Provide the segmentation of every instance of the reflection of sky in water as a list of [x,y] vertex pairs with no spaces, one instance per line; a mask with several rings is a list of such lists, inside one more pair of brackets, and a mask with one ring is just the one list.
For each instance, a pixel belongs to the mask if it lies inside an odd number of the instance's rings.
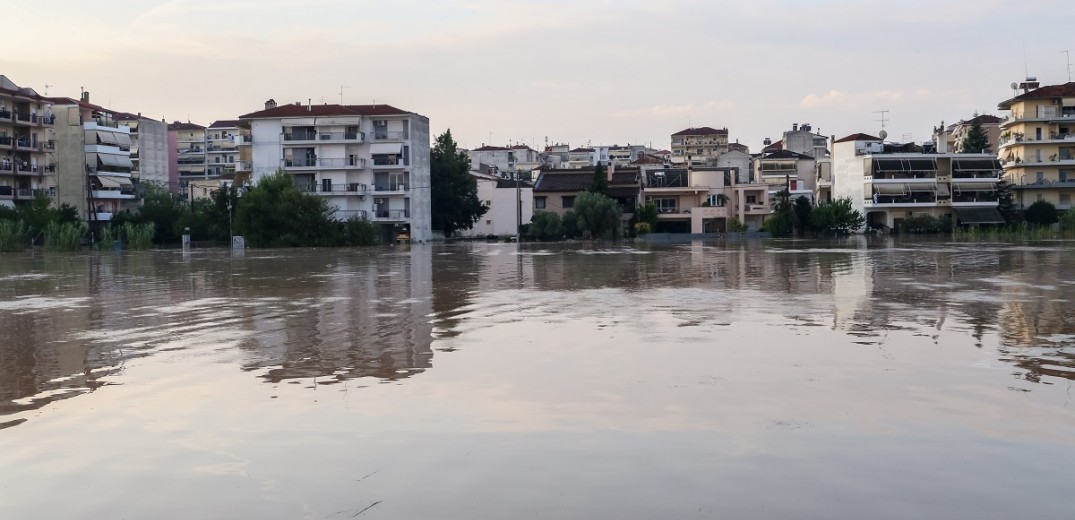
[[[37,257],[13,255],[0,268],[0,386],[0,437],[21,448],[0,454],[0,488],[0,517],[157,516],[316,518],[378,515],[395,518],[555,517],[972,518],[1033,514],[1058,518],[1070,510],[1062,469],[1075,461],[1069,385],[1075,378],[1075,324],[1068,309],[1075,286],[1055,277],[1073,266],[1071,253],[1059,247],[986,247],[951,243],[893,248],[798,241],[793,243],[689,244],[632,248],[496,244],[416,247],[379,255],[367,250],[276,251],[233,260],[223,251],[176,263],[174,253]],[[44,501],[44,489],[67,489],[64,501]]]

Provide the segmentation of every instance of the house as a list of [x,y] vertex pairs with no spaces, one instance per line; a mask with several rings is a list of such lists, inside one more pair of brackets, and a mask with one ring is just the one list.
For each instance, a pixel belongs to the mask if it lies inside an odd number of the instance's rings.
[[[587,191],[594,183],[594,168],[577,169],[557,170],[547,169],[540,172],[533,186],[533,208],[535,212],[542,211],[554,212],[562,216],[573,207],[575,198],[579,192]],[[621,208],[624,222],[631,219],[640,200],[641,182],[641,169],[636,167],[622,168],[611,166],[606,171],[610,196],[615,199]]]
[[408,233],[412,241],[423,242],[431,239],[429,119],[424,116],[388,105],[278,104],[270,99],[264,109],[243,115],[238,119],[250,126],[252,174],[253,182],[280,171],[290,176],[299,188],[322,197],[337,209],[335,217],[342,220],[352,217],[363,218],[381,226],[382,241],[393,242],[398,234]]
[[471,175],[477,182],[477,197],[488,207],[487,211],[470,230],[457,230],[459,236],[480,237],[488,236],[511,237],[518,235],[518,225],[529,223],[533,215],[533,184],[520,180],[517,187],[515,180],[472,170]]
[[736,179],[738,171],[732,168],[663,168],[646,171],[643,181],[644,202],[656,206],[658,214],[657,232],[702,234],[707,233],[721,233],[729,231],[731,220],[735,219],[752,230],[759,230],[765,216],[770,213],[767,187],[762,184],[739,184]]
[[852,207],[864,215],[870,228],[899,228],[905,218],[924,215],[951,220],[958,225],[997,224],[1005,222],[998,210],[997,186],[1002,170],[1000,163],[992,154],[965,154],[909,152],[906,146],[885,144],[880,138],[858,133],[836,140],[832,144],[832,192],[834,197],[851,199]]
[[784,149],[761,154],[754,161],[756,169],[754,178],[768,186],[770,198],[775,198],[776,194],[784,189],[788,189],[792,200],[802,196],[813,201],[816,178],[816,160],[811,156]]
[[181,188],[184,188],[191,179],[208,179],[209,177],[206,165],[206,127],[194,123],[175,121],[168,126],[171,141],[175,142],[175,154],[176,159],[174,163],[176,170],[169,175],[179,179]]
[[1004,167],[1004,178],[1012,187],[1016,205],[1024,209],[1039,200],[1050,202],[1057,208],[1066,210],[1072,208],[1072,195],[1075,191],[1075,82],[1041,87],[1032,78],[1021,85],[1024,93],[1002,102],[997,107],[1010,113],[1000,123],[999,157]]
[[[40,96],[33,89],[18,86],[5,76],[0,75],[0,206],[11,208],[27,204],[34,198],[35,193],[54,194],[57,164],[54,129],[53,102],[48,98]],[[77,158],[79,167],[83,164],[81,158]]]

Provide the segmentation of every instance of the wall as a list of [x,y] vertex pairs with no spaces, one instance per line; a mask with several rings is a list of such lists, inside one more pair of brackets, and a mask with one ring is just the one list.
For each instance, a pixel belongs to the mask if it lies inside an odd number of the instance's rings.
[[56,205],[68,204],[77,208],[81,218],[85,219],[88,202],[85,147],[84,146],[84,132],[81,124],[80,109],[75,104],[66,106],[54,106],[53,111],[55,116],[54,133],[56,141],[56,150],[57,172],[56,177],[57,197],[54,201]]

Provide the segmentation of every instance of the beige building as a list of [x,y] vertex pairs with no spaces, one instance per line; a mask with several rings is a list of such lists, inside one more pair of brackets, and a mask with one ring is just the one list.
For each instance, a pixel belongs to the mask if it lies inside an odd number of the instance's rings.
[[209,179],[206,163],[207,154],[206,149],[206,127],[189,122],[185,123],[174,121],[168,128],[173,137],[176,144],[177,160],[175,164],[176,170],[173,176],[177,178],[181,187],[185,187],[192,179]]
[[48,99],[38,95],[33,89],[20,87],[12,82],[5,76],[0,76],[0,206],[14,207],[28,203],[37,192],[54,196],[55,174],[57,163],[55,152],[53,103]]
[[762,184],[740,184],[736,182],[736,170],[731,168],[660,168],[646,171],[643,186],[644,203],[656,205],[659,214],[657,232],[702,234],[728,232],[731,219],[736,219],[751,231],[760,230],[764,219],[770,212],[767,187]]
[[987,150],[976,151],[983,153],[996,153],[999,149],[1000,131],[1001,118],[991,115],[977,115],[969,120],[963,120],[945,127],[942,122],[941,127],[935,128],[933,138],[937,151],[941,153],[958,153],[962,151],[964,142],[971,128],[975,122],[979,123],[986,135],[989,146]]
[[176,180],[169,177],[168,125],[163,122],[143,117],[139,114],[120,113],[115,115],[118,124],[127,128],[132,144],[130,148],[130,157],[132,164],[131,179],[137,183],[145,183],[168,187],[175,185]]
[[690,128],[671,134],[672,162],[684,166],[688,164],[699,166],[713,165],[719,156],[729,151],[728,128],[716,129],[709,127]]
[[1004,167],[1004,178],[1012,186],[1017,206],[1024,209],[1039,200],[1049,201],[1059,209],[1070,210],[1075,189],[1075,82],[1038,88],[1037,82],[1029,81],[1022,85],[1024,93],[999,104],[999,108],[1010,112],[1000,123],[1001,134],[998,154]]

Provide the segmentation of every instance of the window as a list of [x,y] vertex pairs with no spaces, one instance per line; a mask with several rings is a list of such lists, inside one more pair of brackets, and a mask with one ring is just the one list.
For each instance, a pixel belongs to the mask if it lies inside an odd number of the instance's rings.
[[710,194],[707,199],[709,206],[717,207],[724,206],[720,199],[722,197],[718,194]]
[[746,203],[749,204],[756,204],[758,203],[756,195],[746,195]]
[[653,204],[657,209],[659,213],[675,213],[677,209],[677,198],[649,198],[649,202]]
[[486,222],[487,225],[491,225],[492,224],[492,220],[487,219]]
[[562,207],[565,209],[569,209],[573,207],[574,199],[575,201],[575,196],[562,196]]
[[1064,193],[1059,195],[1059,205],[1062,206],[1070,206],[1071,202],[1071,195],[1069,194]]
[[1042,140],[1043,132],[1042,133],[1042,128],[1038,127],[1036,129],[1035,136],[1036,140]]
[[1044,197],[1043,194],[1038,194],[1037,197],[1037,201],[1044,201]]
[[546,207],[546,197],[535,197],[534,200],[534,208],[537,209],[545,209]]
[[1042,172],[1036,172],[1036,183],[1043,183],[1044,181],[1044,173]]

